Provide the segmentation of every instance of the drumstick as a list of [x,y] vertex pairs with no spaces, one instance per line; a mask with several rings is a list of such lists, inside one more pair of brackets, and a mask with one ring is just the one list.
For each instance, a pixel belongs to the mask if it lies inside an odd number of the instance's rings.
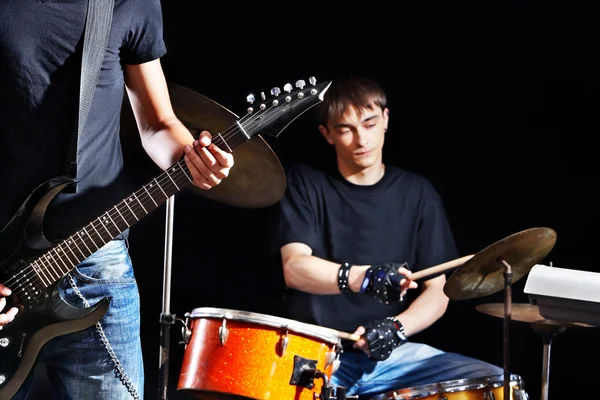
[[[412,274],[411,280],[416,280],[432,275],[436,273],[445,271],[459,266],[463,264],[474,256],[474,254],[465,256],[440,264],[418,271]],[[358,341],[362,336],[350,333],[336,330],[332,328],[324,327],[318,327],[320,328],[324,328],[330,331],[340,338],[354,341]]]
[[416,272],[411,275],[411,280],[415,281],[416,280],[432,275],[436,273],[445,271],[453,268],[458,267],[463,264],[474,256],[474,254],[465,256],[434,266],[421,270]]

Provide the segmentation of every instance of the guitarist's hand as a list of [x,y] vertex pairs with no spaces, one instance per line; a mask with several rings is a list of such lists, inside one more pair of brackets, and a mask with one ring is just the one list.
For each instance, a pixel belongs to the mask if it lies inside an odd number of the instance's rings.
[[217,145],[211,143],[211,134],[207,131],[202,131],[198,139],[194,143],[194,147],[186,146],[184,150],[185,154],[184,158],[188,168],[193,178],[194,185],[201,189],[207,190],[217,185],[228,176],[230,170],[234,163],[233,155],[220,149]]
[[[10,309],[5,313],[0,313],[0,329],[4,325],[12,321],[17,313],[18,309],[14,307]],[[11,292],[10,289],[6,288],[4,285],[0,284],[0,299],[0,312],[5,308],[6,302],[5,296],[9,296]]]

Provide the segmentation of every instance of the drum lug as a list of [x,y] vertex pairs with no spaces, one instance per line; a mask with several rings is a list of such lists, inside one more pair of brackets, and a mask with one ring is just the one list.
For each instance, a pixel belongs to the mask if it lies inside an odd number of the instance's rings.
[[221,344],[221,345],[225,345],[226,342],[228,338],[229,333],[229,329],[226,326],[226,319],[223,319],[222,324],[222,325],[219,329],[219,336]]
[[496,400],[495,397],[494,393],[490,391],[487,391],[483,393],[484,400]]
[[332,352],[328,352],[326,355],[325,364],[325,369],[329,367],[335,360],[336,358],[336,354]]
[[529,400],[529,397],[526,391],[522,389],[515,389],[513,393],[515,400]]
[[183,339],[179,344],[184,346],[188,344],[192,334],[191,330],[187,327],[188,320],[187,316],[185,320],[185,321],[179,318],[176,320],[182,324],[182,339]]
[[286,351],[289,344],[288,330],[287,332],[287,329],[283,337],[281,338],[280,343],[280,356],[283,357]]

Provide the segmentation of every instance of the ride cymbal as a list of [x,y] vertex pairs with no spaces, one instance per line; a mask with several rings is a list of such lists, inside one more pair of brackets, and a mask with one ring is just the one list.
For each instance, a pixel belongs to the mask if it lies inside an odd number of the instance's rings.
[[[203,190],[191,185],[188,189],[197,194],[215,201],[229,205],[245,208],[260,208],[269,206],[278,202],[284,194],[286,183],[285,172],[277,157],[271,148],[261,136],[257,134],[243,144],[236,148],[234,154],[234,165],[231,169],[228,177],[218,185],[208,190]],[[176,115],[196,138],[204,129],[214,135],[223,131],[236,121],[237,116],[229,110],[209,98],[183,86],[169,82],[168,85],[170,98]],[[124,100],[121,118],[121,129],[127,139],[139,138],[135,120],[127,99]]]
[[[586,327],[592,327],[594,326],[583,323],[558,321],[545,319],[539,312],[538,306],[536,305],[525,303],[513,303],[511,306],[511,319],[522,322],[541,325],[552,325],[569,327],[573,326]],[[504,318],[504,303],[490,303],[486,304],[481,304],[476,306],[476,310],[485,314],[500,318]]]
[[510,265],[512,273],[512,283],[516,282],[528,273],[534,265],[543,260],[555,245],[557,233],[549,228],[532,228],[509,236],[489,246],[476,254],[453,272],[443,288],[445,293],[451,300],[459,300],[470,299],[490,295],[504,289],[505,282],[504,275],[506,268],[502,260]]

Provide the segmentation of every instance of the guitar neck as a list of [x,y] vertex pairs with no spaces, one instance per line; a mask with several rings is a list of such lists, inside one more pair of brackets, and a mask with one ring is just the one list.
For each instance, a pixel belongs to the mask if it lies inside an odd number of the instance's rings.
[[[121,233],[164,203],[170,197],[192,183],[193,178],[183,158],[135,192],[130,195],[79,230],[32,261],[30,265],[40,286],[46,288],[64,276],[84,260]],[[213,137],[212,142],[224,151],[231,152],[240,145],[247,141],[249,137],[237,122]],[[32,275],[24,271],[28,275]]]

